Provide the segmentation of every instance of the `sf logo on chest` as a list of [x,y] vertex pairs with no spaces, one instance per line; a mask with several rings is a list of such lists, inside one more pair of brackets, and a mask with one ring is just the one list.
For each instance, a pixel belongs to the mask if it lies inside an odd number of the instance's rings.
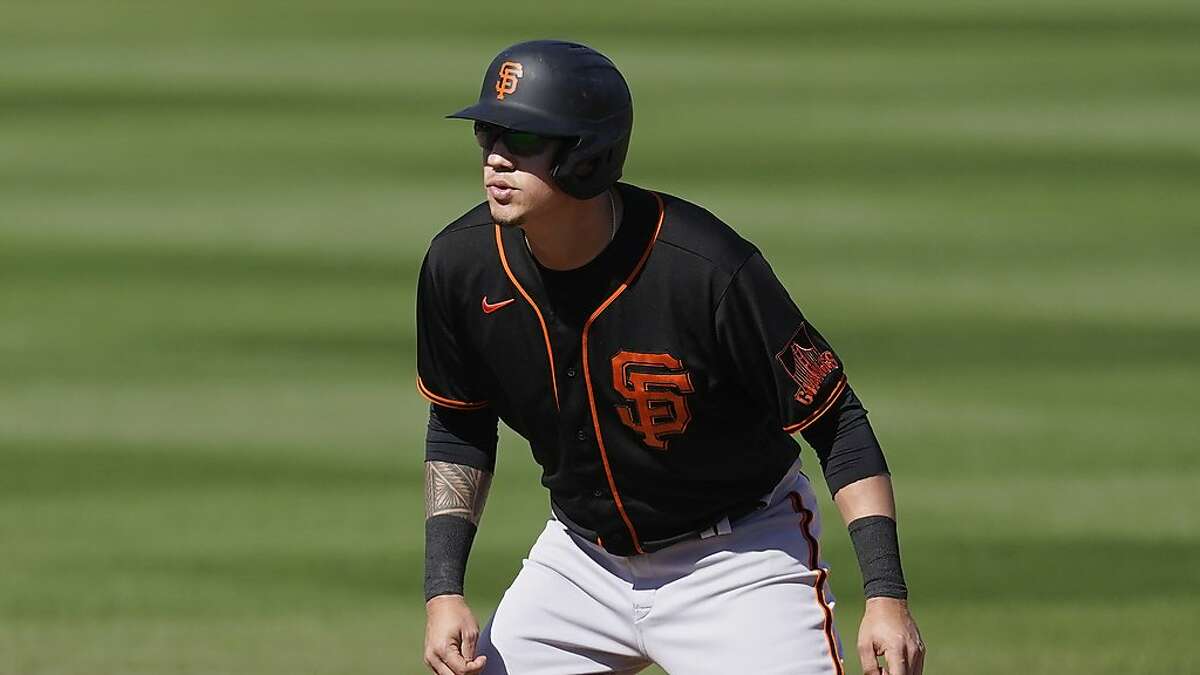
[[505,61],[501,66],[495,88],[497,95],[497,99],[503,100],[507,95],[515,93],[518,85],[518,81],[523,75],[523,68],[521,64],[517,62]]
[[695,392],[690,377],[679,360],[667,354],[651,354],[622,351],[612,358],[613,384],[617,393],[628,402],[616,407],[621,420],[643,438],[647,446],[666,451],[669,439],[664,437],[683,433],[692,418],[684,395]]

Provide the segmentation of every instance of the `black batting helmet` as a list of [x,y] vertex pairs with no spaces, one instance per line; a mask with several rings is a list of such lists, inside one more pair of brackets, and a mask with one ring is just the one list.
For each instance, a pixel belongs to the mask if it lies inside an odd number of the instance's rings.
[[620,178],[632,128],[632,100],[627,84],[611,60],[585,45],[562,41],[538,40],[514,44],[496,56],[485,74],[478,102],[446,117],[481,121],[511,129],[567,139],[555,160],[551,173],[559,188],[573,197],[585,199],[601,194]]

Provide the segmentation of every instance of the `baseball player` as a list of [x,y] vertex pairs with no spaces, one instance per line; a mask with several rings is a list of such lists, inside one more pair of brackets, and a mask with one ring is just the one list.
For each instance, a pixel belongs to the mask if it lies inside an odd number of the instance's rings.
[[[631,136],[632,104],[627,84],[611,61],[587,46],[537,40],[508,47],[488,66],[478,102],[450,116],[472,120],[481,152],[486,199],[435,236],[420,270],[417,302],[419,391],[431,401],[426,448],[426,663],[434,674],[497,673],[540,675],[636,672],[654,663],[675,674],[845,674],[826,566],[820,557],[817,500],[799,463],[798,432],[813,448],[857,552],[867,600],[858,640],[859,657],[867,674],[920,675],[926,651],[906,602],[890,478],[881,449],[833,348],[797,308],[760,251],[706,209],[676,197],[618,182]],[[463,576],[495,466],[498,419],[528,440],[549,493],[551,517],[482,633],[464,599]]]

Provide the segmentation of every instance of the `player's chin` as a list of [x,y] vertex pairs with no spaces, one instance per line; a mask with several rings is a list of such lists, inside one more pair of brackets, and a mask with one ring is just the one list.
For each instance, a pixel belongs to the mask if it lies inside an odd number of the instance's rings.
[[503,227],[515,227],[523,224],[525,220],[525,214],[523,209],[511,204],[500,205],[489,198],[489,209],[493,222]]

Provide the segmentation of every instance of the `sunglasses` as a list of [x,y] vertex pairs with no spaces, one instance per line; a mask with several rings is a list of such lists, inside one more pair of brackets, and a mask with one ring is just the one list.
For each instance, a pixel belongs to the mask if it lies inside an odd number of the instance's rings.
[[483,150],[490,150],[498,139],[503,139],[505,147],[514,155],[520,157],[533,157],[542,153],[557,139],[528,132],[514,130],[484,122],[475,121],[474,132],[478,143]]

